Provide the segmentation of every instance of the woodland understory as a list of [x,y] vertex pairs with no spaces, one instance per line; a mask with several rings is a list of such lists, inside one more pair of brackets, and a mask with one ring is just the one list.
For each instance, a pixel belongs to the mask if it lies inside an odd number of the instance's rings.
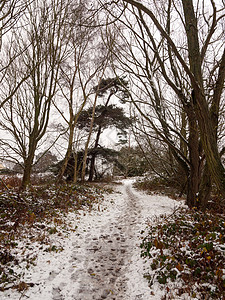
[[[17,177],[5,177],[1,183],[0,206],[1,223],[0,248],[1,257],[0,278],[1,291],[12,289],[19,291],[23,295],[35,283],[23,281],[24,267],[28,270],[34,266],[40,251],[59,253],[64,250],[60,245],[52,243],[51,238],[55,235],[65,235],[72,231],[77,231],[65,220],[70,212],[77,212],[77,219],[81,210],[90,211],[94,205],[99,207],[105,193],[113,193],[113,187],[117,181],[82,184],[65,183],[59,185],[54,181],[54,177],[50,178],[48,173],[47,178],[34,176],[31,186],[24,191],[19,191],[21,179]],[[184,294],[197,299],[225,299],[225,276],[224,272],[225,262],[224,252],[225,248],[225,219],[224,208],[220,207],[218,199],[212,198],[208,207],[205,212],[201,212],[197,208],[189,209],[187,207],[177,208],[172,214],[156,217],[142,228],[140,244],[140,255],[145,260],[149,260],[150,269],[148,273],[143,274],[143,280],[148,280],[150,290],[155,281],[167,289],[165,299],[173,299]],[[177,198],[178,204],[181,200],[173,187],[166,187],[165,182],[142,180],[136,181],[134,186],[138,189],[142,189],[153,195],[162,194]],[[26,251],[33,243],[37,244],[34,250],[27,255]],[[16,251],[18,246],[21,251]]]
[[[151,287],[153,279],[168,286],[168,297],[174,297],[168,283],[178,281],[183,282],[183,287],[178,287],[178,294],[185,292],[194,297],[200,294],[203,299],[225,299],[224,249],[225,179],[225,7],[224,0],[165,0],[153,1],[119,0],[115,1],[63,0],[1,0],[0,5],[0,197],[1,289],[15,288],[23,293],[32,283],[23,282],[21,273],[16,274],[10,265],[20,264],[15,255],[18,246],[16,238],[26,236],[34,240],[47,251],[62,251],[55,245],[48,245],[48,236],[64,230],[71,230],[64,221],[68,212],[92,208],[93,204],[101,200],[103,192],[96,183],[113,181],[117,176],[121,178],[140,177],[134,186],[149,193],[169,195],[178,201],[185,201],[186,208],[174,212],[173,216],[165,216],[158,219],[146,229],[141,246],[142,256],[151,262],[152,271],[145,275]],[[23,265],[27,263],[27,268],[35,262],[35,256],[24,257]]]

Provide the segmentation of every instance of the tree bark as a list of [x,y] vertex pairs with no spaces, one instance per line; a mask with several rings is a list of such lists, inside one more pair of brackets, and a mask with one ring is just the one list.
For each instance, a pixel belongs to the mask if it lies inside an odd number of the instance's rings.
[[83,164],[81,172],[81,182],[83,183],[85,180],[85,174],[87,162],[88,151],[88,147],[90,142],[91,137],[94,124],[95,112],[97,101],[97,94],[96,92],[94,103],[93,105],[92,116],[89,132],[88,138],[86,144],[85,143],[85,148],[83,160]]
[[187,204],[190,208],[195,207],[197,207],[197,204],[199,188],[200,175],[199,171],[200,167],[199,150],[199,144],[198,127],[196,117],[190,106],[189,111],[189,139],[188,144],[189,148],[189,152],[190,168],[188,180],[187,200]]
[[90,163],[89,177],[88,181],[92,181],[93,179],[94,174],[95,162],[96,156],[96,152],[98,145],[101,133],[101,128],[102,130],[101,124],[98,129],[97,135],[96,136],[95,143],[94,147],[93,152]]
[[[95,141],[95,143],[92,156],[91,159],[89,174],[89,177],[88,181],[92,181],[93,179],[95,166],[96,152],[98,145],[101,133],[102,127],[102,122],[100,122],[98,130]],[[111,91],[108,97],[104,107],[105,107],[105,111],[104,109],[100,117],[102,121],[103,119],[104,121],[105,112],[106,114],[106,109],[112,96],[113,96],[114,92]]]
[[24,161],[24,169],[22,181],[20,189],[22,190],[26,188],[30,183],[31,179],[31,174],[33,163],[35,153],[37,144],[36,141],[33,140],[33,137],[30,142],[29,148],[29,152],[27,157]]
[[[62,180],[64,174],[68,164],[68,162],[72,153],[73,136],[74,134],[74,128],[73,124],[70,124],[69,137],[68,146],[66,154],[64,159],[63,164],[58,175],[58,182]],[[75,173],[75,170],[74,171]]]
[[24,171],[22,181],[22,185],[21,183],[20,189],[23,190],[30,184],[31,177],[32,165],[32,160],[28,158],[25,162]]
[[202,210],[204,211],[206,209],[208,201],[210,200],[210,197],[212,189],[212,183],[210,174],[209,169],[207,163],[206,163],[204,167],[204,168],[201,180],[198,199],[198,207]]
[[225,170],[221,162],[217,145],[217,141],[216,132],[212,122],[207,102],[204,94],[202,73],[201,68],[201,58],[199,46],[198,35],[197,21],[196,19],[192,0],[182,0],[185,19],[186,29],[188,44],[189,61],[190,65],[190,69],[194,76],[196,82],[192,82],[193,92],[193,98],[200,131],[200,135],[203,147],[205,154],[208,167],[213,180],[215,183],[219,191],[225,196]]

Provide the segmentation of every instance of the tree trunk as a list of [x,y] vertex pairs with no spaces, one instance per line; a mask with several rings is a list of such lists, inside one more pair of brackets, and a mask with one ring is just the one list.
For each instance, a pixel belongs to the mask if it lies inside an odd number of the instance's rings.
[[[187,125],[187,121],[186,119],[187,115],[185,111],[183,110],[182,109],[181,116],[181,130],[180,132],[183,138],[186,140],[187,136],[187,132],[186,129]],[[182,138],[181,140],[180,138],[180,149],[184,156],[187,157],[188,149],[187,150],[187,145]]]
[[37,128],[36,123],[33,130],[33,131],[31,134],[29,146],[29,149],[27,157],[24,160],[24,170],[23,177],[20,189],[25,189],[30,183],[31,174],[34,157],[37,145]]
[[98,145],[101,133],[101,128],[102,130],[101,124],[98,129],[98,131],[96,136],[95,143],[92,156],[91,158],[90,167],[89,173],[89,177],[88,181],[92,181],[93,180],[95,165],[96,152]]
[[[210,174],[218,189],[221,193],[224,197],[225,195],[225,170],[222,164],[217,145],[217,140],[215,130],[213,132],[213,128],[211,120],[209,113],[207,118],[201,116],[203,112],[203,110],[202,109],[198,107],[198,111],[197,116],[198,114],[198,120],[200,131],[200,135],[202,144],[206,158],[206,160]],[[198,94],[199,98],[203,96]]]
[[203,81],[201,69],[201,59],[198,36],[198,31],[197,22],[194,10],[193,4],[193,0],[182,0],[185,19],[187,39],[188,41],[188,49],[189,57],[190,69],[194,76],[195,82],[192,78],[193,98],[194,103],[200,131],[200,135],[202,143],[203,148],[205,153],[207,163],[212,179],[215,183],[219,191],[225,196],[225,170],[221,162],[218,150],[217,143],[215,128],[213,126],[211,119],[208,105],[204,94]]
[[199,208],[204,211],[206,209],[208,201],[210,200],[210,198],[212,187],[211,177],[210,174],[209,169],[206,162],[203,172],[203,174],[201,180],[199,194]]
[[[90,167],[89,174],[89,179],[87,180],[92,181],[93,179],[95,166],[96,150],[97,149],[100,137],[102,128],[102,121],[99,126],[95,141],[94,151],[92,155]],[[104,109],[101,115],[102,120],[104,120],[105,112],[106,114],[106,109],[109,103],[111,97],[113,96],[114,92],[111,91],[109,95],[105,104],[105,111]]]
[[24,171],[21,185],[20,189],[23,190],[30,184],[31,177],[32,165],[33,165],[34,153],[31,153],[27,158],[24,163]]
[[73,183],[77,183],[77,179],[78,175],[77,177],[78,173],[78,157],[76,153],[74,156],[74,170]]
[[188,115],[189,119],[189,139],[188,143],[189,147],[190,172],[188,179],[187,203],[187,204],[190,208],[195,207],[197,207],[197,203],[199,188],[199,182],[200,178],[199,169],[200,165],[199,150],[199,144],[198,127],[197,122],[195,116],[191,107],[190,106]]
[[[74,126],[72,125],[71,124],[69,134],[69,138],[67,150],[63,163],[63,164],[58,175],[58,182],[62,180],[64,174],[68,164],[68,162],[72,153],[73,136],[74,134]],[[74,171],[75,173],[75,170]]]
[[93,105],[92,116],[90,127],[89,133],[87,141],[85,145],[85,148],[83,160],[83,164],[81,172],[81,182],[84,182],[85,178],[85,174],[87,162],[88,149],[91,137],[94,124],[95,112],[97,101],[97,94],[96,92],[94,103]]
[[23,190],[30,184],[31,173],[32,167],[32,163],[28,162],[26,162],[23,175],[22,183],[20,189]]

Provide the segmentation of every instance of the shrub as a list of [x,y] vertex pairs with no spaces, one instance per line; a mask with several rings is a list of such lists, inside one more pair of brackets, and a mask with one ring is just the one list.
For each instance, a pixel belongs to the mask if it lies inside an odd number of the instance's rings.
[[[195,294],[199,294],[201,299],[222,299],[225,295],[225,257],[224,253],[225,247],[225,215],[212,214],[209,212],[202,213],[195,210],[184,209],[180,209],[170,216],[162,216],[155,225],[152,225],[147,228],[147,233],[143,239],[141,246],[142,251],[141,256],[150,260],[151,271],[146,275],[149,281],[151,287],[156,280],[161,284],[166,284],[171,285],[171,282],[180,282],[180,286],[177,284],[176,294],[180,295],[187,292],[191,297]],[[172,290],[175,290],[175,286],[173,286]]]

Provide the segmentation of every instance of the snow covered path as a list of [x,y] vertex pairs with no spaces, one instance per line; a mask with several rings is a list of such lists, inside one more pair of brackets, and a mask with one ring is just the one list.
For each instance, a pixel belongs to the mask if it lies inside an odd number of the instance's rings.
[[25,299],[38,300],[99,300],[103,299],[116,300],[136,300],[140,299],[145,300],[159,300],[163,292],[156,286],[154,290],[154,295],[150,293],[147,282],[143,277],[145,265],[143,261],[140,257],[140,231],[145,228],[146,221],[156,215],[172,212],[177,202],[166,197],[158,196],[150,196],[132,189],[132,180],[124,180],[122,185],[116,187],[117,192],[106,196],[104,201],[98,209],[83,214],[78,221],[74,214],[69,214],[68,221],[74,222],[74,229],[77,225],[76,231],[71,233],[67,238],[57,237],[58,241],[64,249],[64,252],[52,253],[40,253],[37,260],[37,265],[31,269],[25,271],[25,282],[31,282],[35,284],[22,295],[15,291],[6,291],[0,294],[0,299],[4,300],[8,299],[13,300]]
[[[133,240],[136,233],[136,226],[141,216],[141,208],[138,203],[137,199],[132,192],[130,185],[126,185],[124,194],[123,192],[120,199],[124,201],[120,205],[120,209],[115,215],[110,212],[107,216],[107,224],[102,224],[100,223],[92,227],[93,232],[89,233],[86,237],[86,253],[84,265],[84,269],[79,271],[81,279],[78,295],[75,299],[79,300],[84,299],[128,299],[126,295],[129,268],[133,246]],[[137,299],[143,299],[141,294],[139,294]]]

